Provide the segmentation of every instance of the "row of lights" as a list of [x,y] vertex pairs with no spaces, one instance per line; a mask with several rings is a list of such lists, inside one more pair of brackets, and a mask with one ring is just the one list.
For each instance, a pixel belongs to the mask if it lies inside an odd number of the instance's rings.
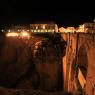
[[[2,29],[1,32],[12,32],[14,30],[9,30],[11,29],[7,30]],[[15,30],[18,32],[22,32],[23,31],[24,32],[25,31],[29,32],[31,30]]]
[[38,29],[33,29],[35,30],[31,30],[31,32],[54,32],[55,30],[54,29],[48,30],[44,29],[46,30],[40,29],[42,30]]
[[[58,30],[51,29],[47,30],[47,29],[42,30],[44,29],[33,29],[29,30],[18,30],[15,32],[26,32],[24,31],[29,32],[53,32]],[[12,32],[14,30],[7,30],[9,31],[3,30],[0,31],[5,32]]]
[[30,36],[30,33],[23,31],[25,32],[16,33],[18,32],[8,32],[6,33],[6,37],[15,37],[24,38],[28,38],[29,40]]

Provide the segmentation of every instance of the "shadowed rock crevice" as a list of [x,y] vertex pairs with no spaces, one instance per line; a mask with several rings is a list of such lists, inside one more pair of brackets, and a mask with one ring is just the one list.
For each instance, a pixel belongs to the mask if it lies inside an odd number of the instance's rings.
[[4,41],[0,50],[0,56],[1,54],[0,61],[0,85],[8,88],[13,87],[15,88],[18,83],[19,83],[23,80],[28,80],[35,75],[36,69],[35,70],[35,65],[33,63],[33,59],[32,52],[28,46],[24,43],[22,39],[15,39],[9,38],[7,39],[6,37],[5,42]]

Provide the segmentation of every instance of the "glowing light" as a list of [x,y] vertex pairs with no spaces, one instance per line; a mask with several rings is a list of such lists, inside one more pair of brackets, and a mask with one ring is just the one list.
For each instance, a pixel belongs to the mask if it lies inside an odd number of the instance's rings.
[[40,30],[37,31],[40,32]]
[[29,30],[26,31],[29,32]]
[[44,31],[47,32],[46,28]]
[[44,32],[44,30],[41,30],[41,32]]
[[74,32],[75,30],[75,28],[73,27],[68,27],[66,28],[63,27],[59,28],[59,31],[62,33]]
[[4,32],[3,28],[1,31]]
[[54,32],[56,30],[53,29],[52,31]]
[[9,37],[18,37],[19,35],[20,34],[13,32],[9,32],[11,33],[7,33],[6,36]]
[[33,30],[33,34],[35,32],[37,32],[37,30]]
[[51,30],[48,30],[48,32],[51,32]]
[[95,19],[93,21],[95,24]]
[[30,34],[27,32],[21,32],[20,36],[23,37],[30,37]]
[[43,25],[43,29],[45,29],[45,25]]
[[10,30],[7,31],[10,32]]
[[38,26],[36,26],[36,29],[38,29]]
[[61,27],[60,29],[59,27],[59,32],[63,33],[64,31],[65,33],[65,28]]
[[33,30],[30,31],[33,32]]

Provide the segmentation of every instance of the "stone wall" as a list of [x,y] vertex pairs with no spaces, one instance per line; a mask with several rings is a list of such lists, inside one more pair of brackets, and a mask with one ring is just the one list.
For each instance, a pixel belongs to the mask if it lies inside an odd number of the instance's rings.
[[[94,74],[95,70],[95,57],[94,59],[95,53],[95,34],[91,34],[77,33],[69,33],[65,34],[62,34],[62,36],[67,42],[66,56],[63,59],[63,73],[65,85],[63,86],[65,86],[65,90],[70,91],[78,90],[77,91],[76,93],[85,92],[88,94],[86,95],[94,95],[95,93],[95,72]],[[84,84],[83,81],[82,76],[79,76],[79,69],[80,69],[83,75],[83,77],[85,80]]]

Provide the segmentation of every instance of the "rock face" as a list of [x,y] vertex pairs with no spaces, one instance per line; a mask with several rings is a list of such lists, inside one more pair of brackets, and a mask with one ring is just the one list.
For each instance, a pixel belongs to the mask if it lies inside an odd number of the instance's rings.
[[[4,38],[0,39],[0,75],[0,86],[7,88],[24,89],[35,89],[33,90],[39,89],[45,91],[53,91],[62,90],[61,86],[62,86],[63,82],[62,84],[61,65],[61,57],[60,52],[62,51],[55,51],[59,48],[52,45],[54,44],[50,42],[49,41],[44,43],[46,44],[39,43],[43,38],[44,37],[32,37],[32,35],[30,39],[8,38]],[[39,44],[40,45],[35,44],[38,42]],[[20,95],[24,95],[26,94],[22,94]],[[40,48],[41,46],[41,50]],[[15,91],[14,89],[13,91]],[[50,44],[47,44],[48,43]]]
[[18,89],[20,90],[14,89],[16,90],[12,89],[10,89],[2,88],[1,86],[0,90],[0,94],[3,95],[73,95],[73,94],[69,92],[68,93],[66,92],[61,91],[63,92],[59,91],[61,92],[48,92],[39,90],[27,89]]
[[62,46],[63,48],[64,49],[63,45],[64,46],[65,46],[65,42],[63,40],[63,44],[60,40],[58,41],[56,37],[56,39],[50,38],[46,38],[48,39],[44,39],[40,41],[35,44],[34,53],[34,55],[33,53],[35,59],[34,62],[39,73],[40,77],[40,89],[47,91],[55,91],[62,90],[62,83],[63,85],[62,81],[63,83],[62,79],[61,66],[62,68],[61,64],[62,66],[61,60],[62,56],[65,56],[61,53],[63,53]]
[[[0,85],[6,87],[10,88],[12,87],[16,87],[22,80],[26,81],[24,80],[31,80],[31,76],[32,77],[34,76],[34,77],[38,75],[34,75],[37,73],[33,73],[36,72],[35,66],[34,66],[33,62],[33,58],[31,49],[28,45],[28,43],[24,43],[26,42],[22,39],[10,38],[6,38],[1,46],[3,46],[0,49]],[[32,79],[33,81],[34,79],[32,78]],[[36,78],[35,80],[37,80]]]

